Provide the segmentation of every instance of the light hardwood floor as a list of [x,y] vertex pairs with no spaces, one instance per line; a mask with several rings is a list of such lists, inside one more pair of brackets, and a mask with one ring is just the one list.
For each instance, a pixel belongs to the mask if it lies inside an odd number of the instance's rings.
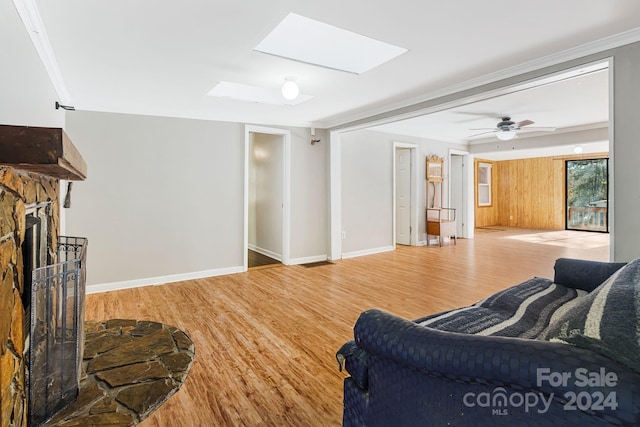
[[560,256],[608,261],[608,235],[582,232],[553,232],[521,229],[485,230],[477,231],[475,239],[460,239],[456,246],[400,247],[392,252],[338,261],[331,265],[319,267],[284,266],[213,278],[87,295],[86,319],[136,318],[163,322],[183,329],[196,344],[196,361],[183,388],[140,425],[145,426],[339,426],[341,422],[343,373],[339,372],[334,352],[351,337],[353,325],[361,311],[376,307],[410,319],[470,304],[492,293],[535,276],[552,277],[554,260]]

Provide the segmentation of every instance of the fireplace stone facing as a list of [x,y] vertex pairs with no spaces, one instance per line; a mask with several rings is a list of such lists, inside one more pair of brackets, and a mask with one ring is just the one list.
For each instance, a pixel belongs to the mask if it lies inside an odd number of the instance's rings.
[[[87,178],[87,166],[84,160],[63,129],[1,124],[0,129],[0,427],[26,427],[29,422],[29,368],[31,320],[34,315],[32,300],[32,277],[35,270],[58,263],[60,203],[60,180],[81,181]],[[62,321],[63,327],[69,323]],[[56,333],[62,329],[55,327]]]
[[47,260],[55,260],[58,241],[58,225],[60,192],[58,179],[36,173],[21,171],[9,166],[0,166],[0,426],[27,427],[27,389],[26,378],[27,350],[25,344],[28,336],[27,321],[28,315],[24,308],[25,293],[31,289],[25,289],[24,276],[24,262],[21,248],[25,238],[27,206],[49,204],[50,214],[46,218]]
[[[0,125],[0,427],[35,427],[103,425],[133,426],[145,418],[182,386],[193,363],[195,352],[194,345],[185,333],[173,327],[148,321],[114,319],[104,322],[84,322],[84,299],[86,238],[59,236],[61,180],[82,181],[88,176],[86,163],[64,131],[58,128]],[[65,199],[65,208],[70,194],[70,184]]]

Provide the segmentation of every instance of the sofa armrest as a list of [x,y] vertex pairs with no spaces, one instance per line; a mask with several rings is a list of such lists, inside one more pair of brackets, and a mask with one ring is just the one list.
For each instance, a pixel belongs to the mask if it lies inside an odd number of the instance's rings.
[[[379,310],[373,309],[362,313],[354,328],[356,344],[372,355],[379,356],[423,373],[452,380],[539,391],[543,393],[561,395],[567,391],[576,390],[575,371],[580,368],[589,373],[599,373],[603,367],[608,372],[614,370],[618,380],[615,386],[607,388],[595,387],[602,392],[625,390],[626,408],[634,407],[637,412],[640,408],[640,395],[640,375],[594,352],[569,345],[544,341],[526,339],[472,335],[434,330]],[[549,381],[542,380],[538,385],[539,368],[551,373],[572,374],[571,379],[564,385],[551,385]]]
[[597,287],[607,279],[614,273],[627,263],[601,262],[584,260],[567,258],[560,258],[555,261],[554,269],[555,273],[554,278],[554,283],[565,286],[583,290],[590,292]]

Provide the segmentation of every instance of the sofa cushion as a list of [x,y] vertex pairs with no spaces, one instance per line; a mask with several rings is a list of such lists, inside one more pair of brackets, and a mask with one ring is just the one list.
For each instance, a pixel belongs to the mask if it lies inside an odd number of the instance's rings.
[[554,267],[554,283],[565,286],[583,290],[590,292],[600,285],[615,272],[625,265],[625,263],[619,263],[603,262],[564,258],[560,258],[556,260]]
[[567,303],[587,293],[576,289],[555,284],[551,280],[544,278],[533,278],[522,283],[499,292],[471,306],[418,319],[416,322],[424,326],[444,331],[483,335],[528,338],[536,338],[547,327],[554,312]]
[[562,315],[552,320],[550,326],[541,334],[541,338],[551,341],[565,343],[588,349],[606,356],[640,373],[640,258],[617,270],[612,276],[590,293],[569,305]]

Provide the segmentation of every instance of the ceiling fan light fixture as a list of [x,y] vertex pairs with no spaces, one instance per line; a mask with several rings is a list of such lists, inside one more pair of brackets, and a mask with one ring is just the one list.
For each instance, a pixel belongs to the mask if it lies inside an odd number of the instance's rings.
[[509,140],[516,138],[517,134],[514,130],[503,130],[496,133],[497,138],[504,141]]
[[299,94],[299,88],[294,77],[289,77],[285,78],[285,82],[282,87],[282,94],[285,99],[289,100],[293,100],[297,98]]

